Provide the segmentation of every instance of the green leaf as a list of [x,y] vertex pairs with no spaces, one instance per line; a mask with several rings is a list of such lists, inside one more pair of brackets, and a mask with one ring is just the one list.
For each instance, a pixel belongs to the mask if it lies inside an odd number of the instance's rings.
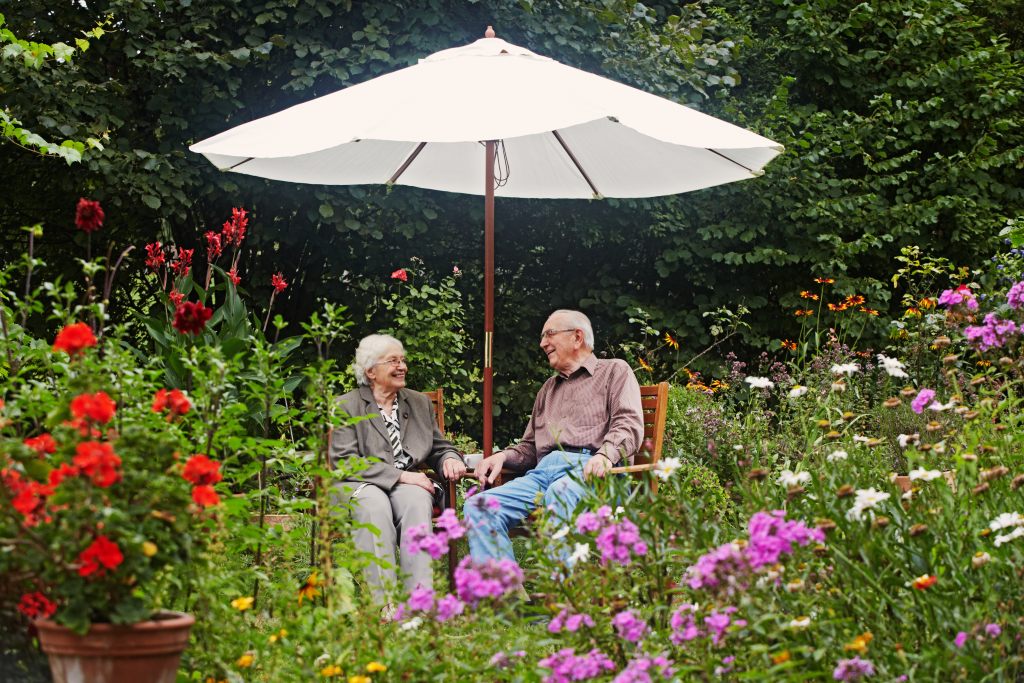
[[159,209],[161,205],[161,199],[155,196],[146,194],[148,195],[143,195],[142,200],[145,205],[150,208],[154,210]]

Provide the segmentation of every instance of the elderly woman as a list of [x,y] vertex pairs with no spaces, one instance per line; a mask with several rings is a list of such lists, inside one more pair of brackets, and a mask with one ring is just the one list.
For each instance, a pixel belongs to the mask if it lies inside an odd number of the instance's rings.
[[402,545],[407,529],[430,523],[435,482],[417,468],[424,463],[448,479],[460,478],[467,468],[456,449],[438,430],[429,397],[406,388],[407,368],[403,345],[390,335],[373,334],[362,339],[356,351],[354,371],[359,388],[339,398],[340,407],[350,416],[370,418],[333,430],[330,447],[331,464],[335,467],[348,465],[347,460],[355,458],[365,459],[365,466],[340,485],[342,495],[350,501],[354,521],[377,528],[379,535],[367,528],[357,528],[353,534],[356,547],[375,556],[377,560],[366,567],[364,574],[375,602],[385,604],[387,590],[397,583],[394,569],[396,547],[399,551],[399,564],[407,593],[417,586],[432,587],[431,559],[425,552],[407,553]]

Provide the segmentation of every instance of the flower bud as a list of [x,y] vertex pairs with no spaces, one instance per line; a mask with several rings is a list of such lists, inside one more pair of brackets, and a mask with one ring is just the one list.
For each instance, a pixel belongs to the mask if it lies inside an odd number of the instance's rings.
[[928,526],[922,523],[918,523],[911,526],[908,532],[911,537],[915,537],[923,534],[928,531]]
[[826,439],[834,441],[840,439],[842,435],[837,431],[833,430],[823,435]]
[[1003,477],[1009,473],[1009,468],[1003,465],[999,465],[980,472],[979,476],[982,482],[994,480]]
[[941,335],[933,341],[933,345],[936,349],[940,349],[947,348],[951,343],[951,339],[945,335]]
[[823,429],[827,429],[831,427],[831,422],[827,419],[821,419],[817,421],[817,426]]
[[918,390],[916,388],[907,386],[900,390],[900,395],[904,398],[913,398],[918,394]]
[[972,494],[976,496],[986,492],[989,490],[990,486],[988,482],[983,482],[977,486],[972,489]]
[[815,526],[822,531],[826,533],[830,532],[837,528],[836,522],[830,519],[826,518],[820,518],[815,521]]
[[756,468],[748,472],[747,478],[751,480],[760,481],[764,479],[769,475],[768,471],[762,468]]
[[854,487],[849,484],[843,484],[836,492],[836,497],[842,499],[854,495],[855,491]]
[[969,452],[961,455],[961,458],[966,462],[976,462],[978,458],[975,454]]
[[881,529],[887,527],[890,523],[890,518],[886,516],[879,516],[873,520],[872,525],[875,528]]
[[971,387],[976,387],[980,385],[985,383],[989,379],[985,376],[978,376],[973,378],[969,383]]
[[1003,356],[998,359],[999,364],[1005,368],[1011,367],[1013,365],[1013,361],[1010,357]]
[[891,409],[899,407],[903,403],[899,397],[892,397],[883,402],[884,407]]
[[971,410],[964,414],[964,419],[969,421],[973,420],[979,416],[979,411],[975,410]]
[[972,558],[971,563],[973,568],[977,569],[982,567],[988,563],[991,559],[991,556],[986,552],[982,551],[978,551]]
[[1024,474],[1015,476],[1011,483],[1011,487],[1014,491],[1021,487],[1024,483]]
[[955,354],[950,354],[942,357],[942,363],[945,365],[953,365],[959,360],[959,356]]
[[157,554],[158,550],[157,545],[149,541],[142,542],[142,550],[143,554],[147,557],[152,557]]

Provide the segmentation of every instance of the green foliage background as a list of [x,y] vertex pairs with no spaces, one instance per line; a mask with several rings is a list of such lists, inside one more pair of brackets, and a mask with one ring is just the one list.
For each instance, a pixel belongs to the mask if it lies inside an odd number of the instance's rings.
[[[466,274],[457,285],[468,299],[467,332],[480,339],[483,200],[405,188],[300,186],[220,173],[186,146],[227,128],[407,65],[433,51],[476,40],[490,24],[507,41],[701,109],[777,140],[788,148],[761,179],[653,201],[497,201],[496,395],[499,437],[514,438],[546,368],[535,348],[536,332],[552,307],[580,307],[591,313],[603,351],[631,339],[630,313],[641,307],[659,330],[672,330],[692,356],[711,340],[702,312],[742,303],[751,309],[750,326],[736,342],[748,349],[794,334],[798,291],[816,275],[835,276],[839,294],[863,293],[872,307],[884,310],[901,299],[889,284],[894,258],[908,244],[968,266],[988,256],[1006,220],[1024,216],[1022,16],[1019,3],[912,0],[851,4],[825,0],[718,0],[688,5],[602,0],[365,3],[342,0],[99,0],[84,3],[25,0],[3,7],[8,28],[21,40],[70,45],[87,34],[90,45],[70,62],[3,52],[0,88],[5,115],[44,139],[81,141],[82,161],[73,165],[0,144],[0,259],[10,261],[25,248],[21,225],[45,223],[36,253],[71,276],[85,236],[71,233],[69,215],[79,195],[100,199],[109,214],[104,236],[119,245],[160,241],[199,248],[203,230],[217,229],[233,205],[253,211],[249,250],[240,266],[244,286],[269,298],[269,274],[281,269],[293,286],[283,295],[287,321],[302,321],[326,299],[362,311],[366,291],[417,256],[426,270],[446,274],[457,264]],[[156,298],[137,250],[112,304],[115,320]],[[393,322],[355,318],[352,339]],[[458,412],[470,432],[479,422],[468,405]],[[346,341],[332,351],[346,361],[352,346]],[[479,349],[470,347],[466,362],[478,365]]]

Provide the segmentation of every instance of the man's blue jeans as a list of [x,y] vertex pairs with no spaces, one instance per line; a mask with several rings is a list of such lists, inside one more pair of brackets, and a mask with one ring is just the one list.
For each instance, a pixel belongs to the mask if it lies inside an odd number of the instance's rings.
[[583,484],[583,465],[592,457],[589,452],[579,453],[560,451],[553,451],[542,458],[537,466],[522,476],[491,490],[475,495],[464,504],[464,516],[469,525],[468,536],[470,552],[474,560],[481,561],[489,559],[514,559],[509,530],[523,521],[537,505],[538,494],[543,494],[543,504],[556,517],[568,523],[575,508],[586,492]]

